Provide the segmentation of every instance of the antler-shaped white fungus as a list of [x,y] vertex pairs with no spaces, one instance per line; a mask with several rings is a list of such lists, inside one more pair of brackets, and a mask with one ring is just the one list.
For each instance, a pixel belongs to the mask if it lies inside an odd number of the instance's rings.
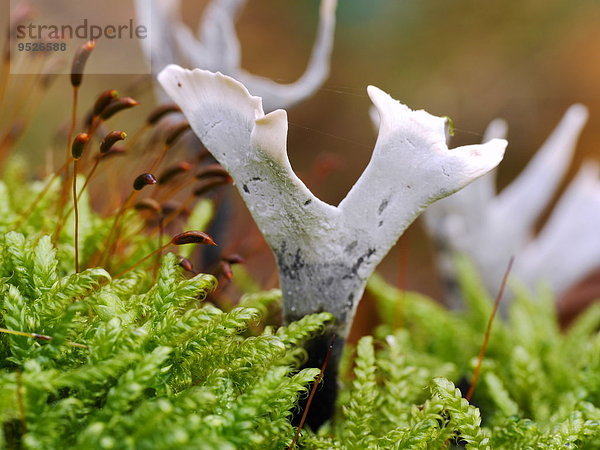
[[598,166],[594,163],[587,163],[580,169],[578,174],[561,197],[550,218],[538,237],[525,248],[517,268],[517,273],[530,287],[541,281],[548,282],[555,293],[561,293],[600,266],[600,184]]
[[176,63],[184,66],[200,68],[229,75],[243,82],[252,94],[263,98],[263,107],[268,111],[280,108],[288,108],[313,94],[325,81],[329,73],[329,60],[333,46],[337,0],[321,0],[320,19],[316,38],[311,57],[305,72],[296,82],[289,84],[281,84],[269,79],[251,74],[241,67],[241,54],[240,45],[235,29],[235,22],[241,9],[247,0],[213,0],[207,5],[198,32],[198,39],[193,33],[180,19],[181,0],[136,0],[136,8],[140,23],[151,23],[152,34],[150,39],[143,41],[144,51],[151,62],[153,74],[157,74],[168,65]]
[[[494,294],[497,290],[510,256],[514,254],[516,258],[511,276],[533,289],[541,282],[548,282],[554,293],[559,294],[600,265],[600,184],[596,169],[591,165],[584,166],[560,200],[542,231],[534,238],[535,223],[552,198],[567,170],[575,149],[578,138],[587,119],[587,109],[581,105],[573,105],[567,112],[558,126],[519,176],[500,193],[496,195],[495,176],[493,172],[481,178],[460,192],[432,206],[425,214],[427,228],[438,244],[441,270],[449,281],[454,281],[456,276],[453,270],[452,254],[465,253],[473,261],[490,293]],[[506,125],[498,120],[491,123],[483,142],[491,136],[497,137],[506,135]]]
[[445,136],[446,119],[434,116],[424,111],[412,111],[372,85],[367,90],[381,117],[378,139],[370,163],[344,200],[336,207],[323,202],[313,195],[292,170],[287,154],[287,113],[282,109],[265,115],[260,98],[252,96],[242,84],[227,76],[198,69],[191,71],[173,65],[166,68],[158,78],[164,89],[181,108],[196,134],[213,155],[229,172],[258,225],[276,256],[284,300],[284,314],[288,321],[319,311],[329,311],[337,317],[337,331],[341,338],[345,338],[368,277],[411,222],[431,203],[454,192],[495,167],[503,157],[507,141],[495,139],[485,144],[448,149]]

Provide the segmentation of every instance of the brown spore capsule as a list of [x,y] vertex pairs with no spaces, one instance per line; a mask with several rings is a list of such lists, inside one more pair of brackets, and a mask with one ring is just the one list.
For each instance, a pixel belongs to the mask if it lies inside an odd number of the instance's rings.
[[86,133],[80,133],[74,138],[71,149],[71,153],[73,158],[77,160],[81,157],[85,148],[91,137]]
[[150,198],[146,198],[138,202],[134,205],[134,209],[138,211],[150,211],[160,215],[162,209],[159,203],[155,200]]
[[123,110],[129,109],[138,105],[140,103],[130,97],[124,97],[122,98],[115,99],[107,105],[101,113],[100,116],[102,120],[107,120],[117,113]]
[[193,191],[194,196],[198,197],[203,195],[209,191],[219,186],[224,185],[229,183],[229,179],[220,177],[218,178],[211,178],[203,180],[202,184]]
[[238,254],[233,254],[222,257],[222,260],[232,265],[238,264],[242,264],[246,261],[243,257]]
[[191,128],[189,122],[185,121],[174,125],[168,129],[165,141],[165,144],[169,147],[173,146],[178,139],[187,131]]
[[172,202],[167,202],[162,204],[162,213],[163,217],[169,217],[177,212],[177,215],[185,217],[191,215],[191,209],[187,206],[178,202],[170,201]]
[[144,173],[140,175],[134,180],[133,187],[134,190],[138,191],[142,190],[145,186],[157,184],[157,181],[153,174],[148,173]]
[[176,245],[195,244],[216,246],[217,245],[211,237],[206,233],[199,231],[186,231],[173,237],[171,241],[172,245]]
[[230,178],[229,174],[221,165],[217,164],[211,164],[201,168],[195,176],[195,178],[199,180],[211,177],[217,177]]
[[188,259],[186,258],[182,258],[179,263],[179,264],[184,270],[188,272],[195,273],[192,262]]
[[174,113],[181,112],[181,110],[178,105],[174,104],[166,104],[164,105],[160,105],[153,110],[148,116],[146,120],[147,125],[152,126],[156,125],[161,119],[170,114]]
[[99,95],[94,105],[92,112],[93,116],[99,116],[108,105],[116,99],[118,98],[118,90],[111,89],[103,92]]
[[106,135],[103,139],[100,145],[100,153],[103,154],[107,153],[112,148],[114,144],[125,139],[128,135],[123,131],[112,131]]
[[90,127],[95,118],[92,111],[91,110],[87,112],[84,119],[84,123],[85,127]]
[[167,169],[159,176],[159,184],[165,184],[177,176],[182,173],[188,172],[192,167],[190,163],[185,161],[183,161]]
[[233,277],[233,271],[231,265],[226,261],[223,260],[219,262],[218,273],[222,274],[227,280],[231,280]]
[[41,340],[47,341],[51,341],[53,338],[50,336],[35,333],[31,333],[31,336],[36,339]]
[[168,202],[161,205],[162,214],[165,216],[168,216],[181,208],[181,204],[178,202]]
[[78,48],[75,54],[72,65],[71,74],[71,85],[76,88],[80,86],[82,82],[85,65],[91,53],[95,47],[95,41],[92,40],[85,43]]

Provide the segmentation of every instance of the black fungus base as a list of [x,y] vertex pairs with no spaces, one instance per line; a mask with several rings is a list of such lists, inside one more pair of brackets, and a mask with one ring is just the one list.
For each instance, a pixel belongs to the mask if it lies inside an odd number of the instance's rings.
[[[305,425],[310,427],[314,431],[318,430],[324,423],[333,417],[335,411],[335,407],[338,391],[338,375],[340,360],[344,344],[343,338],[338,338],[333,341],[333,348],[320,385],[317,389],[308,413]],[[321,368],[325,359],[332,340],[333,332],[328,332],[308,342],[305,347],[308,353],[308,359],[302,368]],[[308,399],[308,394],[299,403],[299,407],[295,410],[292,422],[294,426],[298,426],[307,403]]]

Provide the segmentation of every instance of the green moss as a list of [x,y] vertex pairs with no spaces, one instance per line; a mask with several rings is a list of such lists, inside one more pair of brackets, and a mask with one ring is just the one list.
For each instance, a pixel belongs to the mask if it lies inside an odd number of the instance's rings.
[[[232,449],[237,448],[287,448],[296,432],[289,419],[320,371],[314,368],[299,370],[307,356],[302,344],[323,331],[333,318],[328,312],[307,316],[286,327],[265,326],[265,318],[282,297],[277,290],[247,294],[234,309],[223,311],[204,300],[217,286],[212,275],[185,276],[174,253],[164,255],[157,273],[140,269],[113,280],[106,270],[92,267],[73,274],[72,233],[66,225],[55,247],[50,236],[56,224],[49,210],[55,191],[24,220],[22,213],[40,185],[20,182],[14,172],[0,188],[0,328],[46,336],[37,338],[0,332],[0,448]],[[444,448],[458,445],[470,448],[600,448],[600,307],[592,307],[566,333],[559,330],[549,296],[534,300],[521,291],[509,307],[506,320],[496,320],[472,405],[455,386],[468,387],[491,307],[467,262],[459,262],[467,310],[451,313],[423,295],[398,291],[375,275],[367,287],[376,300],[383,321],[374,336],[360,339],[354,355],[346,353],[336,416],[317,433],[304,428],[297,447],[351,449],[374,448]],[[87,267],[101,247],[110,219],[94,214],[82,201],[87,226],[82,228],[83,266]],[[123,237],[122,248],[112,264],[114,270],[132,265],[157,244],[132,231]],[[140,225],[133,214],[126,219],[129,226]],[[193,220],[202,221],[199,209]]]

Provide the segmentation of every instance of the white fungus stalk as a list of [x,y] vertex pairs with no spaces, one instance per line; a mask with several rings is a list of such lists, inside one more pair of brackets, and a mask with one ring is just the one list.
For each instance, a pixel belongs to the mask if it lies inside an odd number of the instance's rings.
[[430,203],[454,192],[495,167],[503,157],[506,141],[497,139],[482,145],[467,146],[449,150],[445,141],[446,119],[433,116],[424,111],[412,111],[372,85],[367,90],[381,117],[379,135],[370,164],[338,207],[327,204],[313,195],[291,169],[286,148],[288,122],[285,110],[277,110],[265,115],[260,98],[252,96],[242,84],[227,76],[198,69],[191,71],[171,65],[158,76],[163,88],[180,107],[200,140],[232,176],[240,193],[274,253],[278,263],[286,320],[292,320],[317,311],[331,311],[338,320],[338,335],[345,337],[368,277],[405,230]]
[[[540,283],[547,283],[555,294],[560,294],[591,271],[600,266],[600,202],[600,185],[597,168],[590,164],[584,166],[561,198],[541,232],[536,237],[534,230],[539,217],[548,206],[567,171],[581,131],[587,120],[587,109],[581,105],[573,105],[566,113],[560,123],[518,177],[500,193],[496,193],[494,172],[489,173],[466,188],[432,206],[425,214],[427,228],[438,245],[440,268],[452,286],[457,281],[452,261],[455,254],[463,254],[471,258],[491,295],[495,293],[511,254],[517,257],[511,273],[513,279],[534,290]],[[489,127],[484,140],[494,137],[505,137],[506,125],[501,121],[494,121]]]

